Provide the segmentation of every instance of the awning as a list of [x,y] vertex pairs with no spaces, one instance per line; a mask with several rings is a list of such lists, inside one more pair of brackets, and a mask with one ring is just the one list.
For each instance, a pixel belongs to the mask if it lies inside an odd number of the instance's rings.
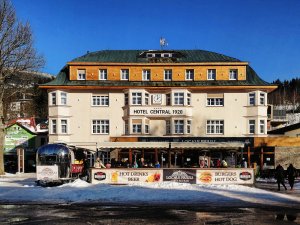
[[116,142],[102,142],[97,144],[97,147],[101,149],[113,148],[114,149],[118,148],[123,149],[156,149],[154,148],[161,149],[170,149],[168,148],[175,149],[237,149],[245,147],[243,142],[169,142]]

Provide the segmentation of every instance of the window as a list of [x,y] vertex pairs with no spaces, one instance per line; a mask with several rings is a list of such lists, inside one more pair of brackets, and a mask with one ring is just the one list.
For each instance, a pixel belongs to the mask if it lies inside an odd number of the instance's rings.
[[166,94],[166,105],[169,105],[170,107],[171,103],[171,94]]
[[105,95],[101,96],[92,96],[92,106],[109,106],[109,96]]
[[265,93],[260,93],[260,105],[265,105]]
[[224,99],[222,98],[207,98],[207,106],[224,106]]
[[148,134],[149,134],[149,125],[147,124],[145,124],[145,133]]
[[164,70],[164,80],[167,81],[171,81],[172,79],[172,70],[171,69],[168,69]]
[[145,105],[149,105],[149,94],[147,93],[145,93]]
[[186,133],[190,134],[191,132],[191,120],[187,120],[187,128]]
[[51,120],[51,132],[52,134],[56,134],[57,132],[57,121],[58,120],[55,119]]
[[166,120],[166,134],[171,134],[171,121],[170,120]]
[[134,134],[135,134],[139,133],[140,135],[142,126],[141,124],[133,124],[132,127],[133,130],[132,130]]
[[194,70],[192,69],[187,69],[186,72],[186,80],[194,80]]
[[191,103],[191,94],[189,93],[187,93],[187,105],[189,105],[190,107]]
[[67,93],[65,92],[61,92],[61,104],[63,105],[67,105]]
[[129,69],[122,69],[121,72],[121,80],[129,80]]
[[255,132],[255,120],[249,120],[249,134],[254,134]]
[[224,134],[224,121],[222,120],[207,120],[207,134]]
[[109,120],[93,120],[92,123],[92,133],[95,134],[109,134]]
[[128,135],[129,133],[129,127],[128,120],[126,120],[125,123],[125,135]]
[[238,69],[237,71],[237,69],[230,69],[229,74],[229,79],[232,80],[237,80]]
[[174,105],[184,105],[184,93],[174,93]]
[[265,133],[265,120],[260,120],[260,133],[263,134]]
[[214,69],[208,69],[207,74],[207,79],[210,80],[215,80],[216,78],[216,70]]
[[128,105],[129,101],[128,103],[128,93],[125,93],[124,101],[124,105]]
[[132,105],[141,105],[142,103],[142,93],[138,92],[133,92],[132,95]]
[[175,134],[183,134],[184,132],[184,120],[174,120],[175,132]]
[[107,80],[107,70],[105,69],[100,69],[99,72],[99,80]]
[[78,77],[77,75],[78,80],[86,80],[86,70],[81,69],[77,71]]
[[255,93],[249,93],[249,104],[250,106],[254,106],[255,104]]
[[145,81],[149,81],[150,79],[151,73],[149,69],[146,69],[142,71],[142,79]]
[[67,120],[63,119],[61,121],[61,133],[64,134],[68,133],[67,130]]
[[51,95],[51,105],[56,105],[56,92],[52,92]]

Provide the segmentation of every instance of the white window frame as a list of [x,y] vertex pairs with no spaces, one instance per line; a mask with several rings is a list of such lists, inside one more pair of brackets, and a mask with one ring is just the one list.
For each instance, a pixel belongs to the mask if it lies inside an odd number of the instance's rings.
[[109,96],[107,95],[93,95],[92,98],[92,106],[107,106],[105,107],[109,106]]
[[255,125],[256,121],[254,120],[249,120],[248,123],[249,134],[255,134],[255,127],[256,123]]
[[131,101],[132,99],[131,103],[133,103],[130,105],[142,105],[142,92],[132,92],[131,95]]
[[186,69],[185,74],[185,79],[190,81],[194,80],[194,69]]
[[120,74],[121,72],[121,80],[129,80],[130,72],[129,74],[129,69],[121,69]]
[[140,123],[133,123],[132,126],[132,133],[135,134],[141,134],[142,132],[142,124]]
[[229,80],[237,80],[238,74],[238,70],[236,69],[230,69],[229,72]]
[[92,134],[109,134],[110,125],[109,120],[105,119],[95,119],[93,120],[92,121],[92,125],[91,130]]
[[61,105],[67,105],[67,93],[66,92],[62,92],[60,93],[61,99]]
[[255,92],[251,92],[250,94],[249,92],[249,106],[255,106],[256,104],[256,93]]
[[174,92],[173,96],[174,100],[174,105],[184,105],[184,99],[185,97],[184,92]]
[[68,134],[68,120],[66,119],[61,119],[60,122],[61,134]]
[[206,134],[222,134],[223,136],[224,132],[224,120],[207,120],[206,125]]
[[164,72],[164,80],[167,81],[172,81],[172,69],[165,69]]
[[151,77],[151,70],[149,69],[143,69],[142,72],[142,80],[145,81],[150,81]]
[[77,79],[80,80],[86,80],[86,70],[84,69],[78,69],[77,72]]
[[266,125],[265,120],[259,120],[259,124],[260,122],[259,126],[260,130],[260,134],[265,134],[265,123]]
[[51,105],[57,105],[57,93],[55,92],[51,92]]
[[220,107],[224,106],[224,98],[212,98],[208,97],[207,100],[207,106],[215,106]]
[[175,120],[174,121],[174,134],[184,134],[184,124],[185,124],[183,119],[177,119]]
[[107,69],[100,69],[99,72],[99,80],[107,80]]
[[57,134],[57,119],[51,119],[51,134]]
[[265,102],[266,98],[265,96],[267,95],[265,93],[261,92],[259,96],[260,96],[260,105],[265,105],[265,104],[266,100]]
[[216,80],[216,69],[208,69],[207,72],[207,80]]

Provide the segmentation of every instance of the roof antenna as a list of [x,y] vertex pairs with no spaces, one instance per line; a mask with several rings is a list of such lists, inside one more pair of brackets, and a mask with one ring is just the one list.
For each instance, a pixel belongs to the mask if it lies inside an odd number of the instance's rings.
[[160,46],[162,51],[164,47],[167,46],[168,46],[168,44],[165,38],[161,37],[160,40]]

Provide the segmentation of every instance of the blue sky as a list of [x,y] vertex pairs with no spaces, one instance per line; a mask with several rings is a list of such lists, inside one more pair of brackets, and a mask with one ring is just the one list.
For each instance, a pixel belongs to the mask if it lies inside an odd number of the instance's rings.
[[271,82],[278,78],[282,80],[295,78],[300,76],[300,0],[294,0],[197,0],[102,0],[12,0],[18,17],[22,21],[28,21],[31,25],[37,50],[46,58],[46,65],[41,71],[55,75],[69,61],[90,51],[121,49],[159,49],[159,38],[162,36],[166,38],[169,44],[167,49],[201,49],[220,53],[249,62],[256,72],[265,80]]

